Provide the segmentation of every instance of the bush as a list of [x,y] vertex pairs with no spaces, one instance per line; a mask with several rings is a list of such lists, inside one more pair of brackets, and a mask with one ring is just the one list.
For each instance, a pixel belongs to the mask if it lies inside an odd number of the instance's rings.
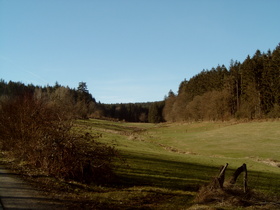
[[71,120],[66,118],[62,110],[55,106],[34,98],[31,94],[7,100],[0,105],[0,148],[16,159],[27,163],[30,167],[37,168],[47,175],[51,175],[59,178],[68,179],[89,183],[92,182],[104,182],[113,175],[112,170],[112,161],[117,155],[116,150],[112,147],[96,142],[90,134],[80,135],[73,132]]

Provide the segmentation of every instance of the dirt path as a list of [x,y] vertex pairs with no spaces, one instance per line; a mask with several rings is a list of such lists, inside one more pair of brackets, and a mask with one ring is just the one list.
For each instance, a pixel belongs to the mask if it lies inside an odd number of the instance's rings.
[[67,209],[67,208],[62,201],[55,200],[44,195],[39,191],[34,189],[27,183],[22,180],[19,175],[12,173],[1,165],[0,166],[0,209]]

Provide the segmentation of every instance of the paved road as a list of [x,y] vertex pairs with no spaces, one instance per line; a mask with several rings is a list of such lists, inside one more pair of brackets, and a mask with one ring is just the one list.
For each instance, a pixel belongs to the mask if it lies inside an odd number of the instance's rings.
[[7,209],[67,209],[62,203],[56,200],[47,197],[42,195],[39,191],[32,188],[29,184],[25,182],[16,174],[14,174],[7,170],[2,166],[0,164],[0,210],[2,209],[6,210]]

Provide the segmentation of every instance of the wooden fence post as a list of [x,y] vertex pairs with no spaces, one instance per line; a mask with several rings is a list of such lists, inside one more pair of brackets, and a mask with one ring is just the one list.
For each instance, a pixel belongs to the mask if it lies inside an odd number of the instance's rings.
[[219,184],[222,189],[223,187],[223,185],[225,177],[225,171],[228,165],[228,163],[226,163],[225,166],[222,167],[220,171],[220,173],[217,179],[218,179]]
[[245,162],[243,165],[244,176],[243,183],[244,189],[244,193],[248,192],[247,191],[247,168]]
[[245,193],[247,192],[247,168],[245,162],[241,167],[237,168],[237,169],[233,175],[230,181],[231,184],[235,184],[236,181],[239,175],[243,172],[244,172],[243,183],[244,194]]

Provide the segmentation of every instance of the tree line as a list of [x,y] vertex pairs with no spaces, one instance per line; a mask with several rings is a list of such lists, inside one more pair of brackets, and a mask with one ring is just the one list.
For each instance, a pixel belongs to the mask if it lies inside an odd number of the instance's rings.
[[54,86],[47,86],[43,87],[39,86],[35,86],[31,84],[26,85],[20,82],[16,82],[10,81],[8,83],[3,80],[0,80],[0,101],[2,102],[12,98],[16,98],[24,96],[31,96],[37,99],[56,106],[62,110],[64,110],[64,114],[71,118],[86,118],[94,112],[96,108],[96,101],[92,96],[87,89],[87,86],[85,82],[80,82],[78,87],[73,89],[68,87],[64,87],[57,82]]
[[163,101],[145,103],[109,104],[97,103],[93,96],[89,92],[85,82],[80,82],[77,88],[71,88],[63,86],[57,83],[53,86],[40,87],[31,84],[27,85],[19,82],[6,82],[0,79],[0,101],[23,94],[30,94],[37,98],[50,102],[64,109],[66,113],[72,117],[85,119],[90,117],[95,118],[134,122],[149,122],[151,123],[185,121],[210,120],[228,120],[233,118],[242,119],[271,118],[280,118],[280,43],[273,51],[269,50],[265,53],[261,53],[258,49],[252,57],[248,56],[242,63],[237,61],[231,61],[229,68],[227,68],[223,65],[219,65],[211,70],[204,70],[199,73],[188,80],[181,81],[177,94],[170,90],[170,91]]
[[142,122],[157,123],[162,122],[164,121],[163,117],[163,113],[164,101],[159,101],[157,102],[136,103],[118,104],[101,104],[99,107],[101,112],[102,112],[101,116],[110,119],[116,119],[121,121],[136,122]]
[[14,82],[12,81],[6,82],[2,79],[0,82],[0,102],[6,101],[9,99],[28,95],[45,102],[46,103],[54,105],[64,111],[63,114],[68,116],[68,118],[84,119],[93,118],[106,119],[133,122],[147,122],[156,123],[164,121],[162,113],[164,102],[137,103],[117,104],[104,104],[97,102],[88,90],[85,82],[80,82],[77,88],[71,88],[60,85],[57,81],[54,86],[47,86],[43,87],[30,84],[26,85],[20,82]]
[[171,91],[169,93],[165,100],[165,105],[163,111],[163,115],[165,120],[170,122],[179,121],[208,120],[228,120],[234,118],[241,119],[276,118],[280,118],[280,43],[273,51],[269,50],[265,53],[261,53],[258,49],[252,57],[248,55],[244,62],[232,61],[228,70],[224,65],[208,70],[204,70],[190,79],[181,82],[177,95]]

